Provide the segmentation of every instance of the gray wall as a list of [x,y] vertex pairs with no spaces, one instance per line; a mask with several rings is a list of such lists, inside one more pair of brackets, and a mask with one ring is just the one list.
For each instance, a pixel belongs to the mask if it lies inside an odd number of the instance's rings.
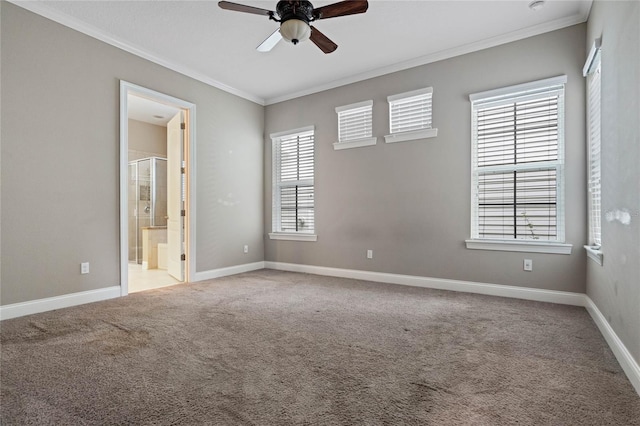
[[[640,364],[640,153],[640,2],[595,1],[589,18],[586,47],[590,48],[595,38],[602,37],[602,131],[602,245],[604,260],[602,267],[591,261],[587,261],[587,293],[607,319],[611,326],[635,359]],[[616,220],[616,212],[628,213],[629,224],[623,215]]]
[[[316,205],[317,243],[265,240],[265,259],[272,261],[422,276],[579,292],[585,291],[585,260],[586,226],[584,82],[580,72],[585,58],[584,44],[586,25],[582,24],[520,41],[430,64],[269,106],[265,113],[265,232],[271,230],[271,148],[270,133],[315,124],[316,128]],[[464,240],[470,237],[470,93],[561,75],[568,75],[566,90],[566,240],[574,246],[572,255],[557,255],[471,250],[466,249]],[[389,133],[387,96],[428,86],[433,86],[433,123],[439,132],[437,138],[385,145],[383,136]],[[337,140],[337,116],[333,108],[369,99],[374,101],[373,134],[379,138],[377,146],[335,151],[331,144]],[[533,272],[523,272],[523,258],[533,259]],[[366,249],[373,249],[374,259],[366,260]]]
[[[2,268],[0,297],[2,305],[119,285],[119,83],[121,79],[197,104],[196,155],[197,179],[196,268],[198,272],[263,260],[263,107],[191,79],[31,13],[9,3],[1,2],[1,141],[2,216],[1,231]],[[91,274],[80,275],[79,266],[82,261],[91,262]],[[245,256],[242,252],[243,244],[250,244],[251,252]]]
[[160,126],[132,119],[128,119],[128,135],[129,161],[154,156],[166,158],[167,154],[167,130],[166,126]]

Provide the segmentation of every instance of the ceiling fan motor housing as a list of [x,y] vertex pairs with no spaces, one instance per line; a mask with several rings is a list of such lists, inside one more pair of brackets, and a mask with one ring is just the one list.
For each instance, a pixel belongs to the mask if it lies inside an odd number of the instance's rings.
[[[301,41],[308,38],[310,33],[309,22],[313,21],[314,17],[313,13],[314,9],[312,3],[304,0],[298,1],[282,0],[277,3],[276,11],[280,18],[281,26],[281,32],[285,38],[290,40],[294,45]],[[294,27],[297,26],[299,27],[291,30],[295,33],[302,35],[302,37],[287,37],[288,27]],[[285,23],[288,21],[293,21],[288,24]],[[307,28],[298,28],[301,26]]]

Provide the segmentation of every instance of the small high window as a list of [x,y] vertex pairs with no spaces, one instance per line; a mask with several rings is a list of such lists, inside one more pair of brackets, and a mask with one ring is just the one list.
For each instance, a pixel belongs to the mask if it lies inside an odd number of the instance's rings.
[[426,88],[387,97],[389,104],[389,111],[390,135],[384,136],[387,143],[407,141],[428,138],[437,136],[437,129],[432,127],[432,100],[433,88]]
[[339,149],[352,148],[375,145],[378,139],[372,136],[372,112],[373,100],[353,104],[339,107],[335,109],[338,116],[338,142],[334,143],[334,149]]

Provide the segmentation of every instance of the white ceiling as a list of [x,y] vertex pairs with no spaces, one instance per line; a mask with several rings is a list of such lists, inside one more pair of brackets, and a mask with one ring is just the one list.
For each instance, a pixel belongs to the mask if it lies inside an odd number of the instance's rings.
[[168,105],[141,97],[129,94],[127,97],[127,115],[129,119],[145,122],[156,125],[166,127],[167,123],[179,112],[179,109]]
[[[372,77],[497,45],[572,25],[586,21],[593,0],[548,0],[540,10],[535,11],[527,7],[532,0],[423,0],[405,1],[371,0],[367,13],[317,21],[313,25],[339,45],[336,52],[326,55],[309,41],[294,45],[282,41],[269,53],[260,53],[254,49],[277,28],[277,24],[264,16],[229,11],[219,8],[216,0],[196,1],[179,0],[165,1],[31,1],[11,0],[16,4],[73,28],[207,83],[261,104],[269,104]],[[237,0],[238,3],[274,10],[277,0]],[[316,8],[336,1],[313,1]]]

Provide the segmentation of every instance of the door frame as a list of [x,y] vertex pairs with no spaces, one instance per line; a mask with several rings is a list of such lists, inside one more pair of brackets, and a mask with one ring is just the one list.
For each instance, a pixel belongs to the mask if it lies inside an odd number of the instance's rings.
[[196,178],[195,161],[196,119],[196,105],[191,103],[120,79],[120,210],[120,278],[121,296],[128,295],[128,152],[128,95],[131,94],[169,105],[184,110],[186,114],[187,128],[185,144],[185,157],[187,186],[186,191],[186,210],[184,232],[186,254],[184,282],[190,282],[195,272],[196,247],[195,240],[196,207],[195,202]]

